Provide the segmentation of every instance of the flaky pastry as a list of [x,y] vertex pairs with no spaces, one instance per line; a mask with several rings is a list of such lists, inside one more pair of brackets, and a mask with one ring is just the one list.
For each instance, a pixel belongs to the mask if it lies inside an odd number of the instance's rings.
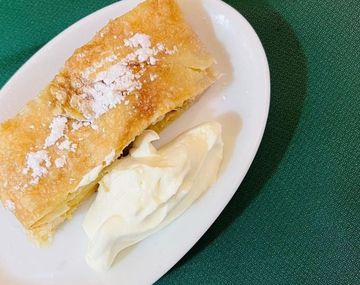
[[13,212],[34,240],[41,244],[46,243],[52,236],[55,230],[65,219],[70,218],[74,210],[89,196],[96,190],[97,182],[109,166],[136,137],[149,127],[161,129],[214,82],[216,76],[213,70],[214,61],[189,26],[185,23],[181,12],[175,0],[147,0],[126,14],[109,22],[90,42],[75,51],[49,85],[16,116],[2,123],[0,127],[0,197],[4,205]]

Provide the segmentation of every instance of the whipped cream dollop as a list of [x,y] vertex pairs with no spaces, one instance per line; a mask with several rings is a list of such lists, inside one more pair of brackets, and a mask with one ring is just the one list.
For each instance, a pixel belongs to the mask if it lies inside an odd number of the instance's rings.
[[89,210],[83,224],[84,229],[89,239],[88,249],[86,258],[88,265],[97,271],[103,271],[109,269],[119,252],[145,238],[170,223],[180,215],[216,181],[223,155],[222,126],[216,122],[209,122],[189,130],[158,150],[153,146],[152,142],[160,138],[154,131],[147,130],[135,140],[134,145],[128,156],[114,163],[109,173],[101,179],[97,196]]

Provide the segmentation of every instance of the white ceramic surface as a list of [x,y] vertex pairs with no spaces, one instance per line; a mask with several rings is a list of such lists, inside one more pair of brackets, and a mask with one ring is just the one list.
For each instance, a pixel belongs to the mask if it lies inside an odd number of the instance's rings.
[[[216,219],[233,195],[244,177],[255,155],[262,137],[267,118],[270,98],[270,82],[268,66],[265,54],[257,35],[245,19],[232,8],[219,0],[184,0],[180,3],[188,21],[218,61],[218,69],[224,74],[219,81],[207,91],[195,105],[162,133],[161,145],[179,133],[202,122],[215,119],[222,123],[224,132],[225,156],[220,176],[216,184],[182,216],[172,224],[129,250],[117,260],[113,268],[108,273],[95,273],[85,264],[84,257],[87,240],[81,226],[89,201],[77,211],[72,220],[64,224],[57,234],[51,247],[44,249],[35,248],[27,239],[21,227],[13,216],[0,206],[0,285],[46,285],[145,284],[153,283],[169,270],[199,239]],[[108,20],[126,12],[138,4],[141,0],[124,0],[100,10],[76,23],[56,37],[32,57],[10,80],[0,91],[0,122],[17,113],[27,101],[35,96],[52,78],[75,48],[87,42],[97,30],[106,24]]]

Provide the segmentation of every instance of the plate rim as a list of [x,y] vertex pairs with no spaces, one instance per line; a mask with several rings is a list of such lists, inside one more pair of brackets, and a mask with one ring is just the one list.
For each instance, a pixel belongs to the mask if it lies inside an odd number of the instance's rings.
[[[261,54],[265,69],[263,70],[264,74],[264,79],[263,83],[266,90],[266,98],[264,95],[264,111],[262,119],[261,128],[255,144],[253,153],[245,168],[247,170],[237,176],[236,187],[225,201],[224,206],[219,211],[214,214],[216,217],[202,234],[196,238],[196,242],[191,246],[189,250],[183,252],[183,255],[173,264],[160,275],[157,279],[153,280],[154,283],[163,276],[198,242],[200,238],[204,236],[209,229],[220,215],[228,204],[239,188],[242,182],[249,170],[251,165],[252,164],[257,153],[264,135],[269,114],[271,97],[271,83],[270,70],[265,50],[256,31],[241,13],[228,4],[220,0],[200,0],[203,1],[222,6],[232,17],[239,18],[243,23],[251,32],[254,36],[258,49],[258,53]],[[100,13],[112,7],[120,5],[126,5],[132,2],[132,0],[122,0],[122,1],[114,3],[99,9],[80,19],[60,32],[45,44],[18,68],[16,72],[7,80],[0,90],[0,98],[4,96],[11,87],[13,81],[16,81],[17,77],[22,76],[22,72],[26,72],[27,67],[31,65],[36,58],[47,52],[52,46],[57,44],[61,39],[64,33],[73,32],[77,25],[85,22],[95,14]]]

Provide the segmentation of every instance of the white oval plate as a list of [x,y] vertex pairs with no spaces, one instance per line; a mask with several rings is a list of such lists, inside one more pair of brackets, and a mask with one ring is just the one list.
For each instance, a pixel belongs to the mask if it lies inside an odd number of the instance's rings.
[[[89,202],[76,212],[73,219],[65,224],[58,232],[52,245],[46,249],[38,249],[28,241],[21,227],[13,216],[0,207],[0,284],[52,285],[139,284],[152,284],[164,274],[194,245],[216,219],[236,191],[244,177],[254,157],[260,143],[267,119],[270,97],[270,82],[268,65],[263,48],[255,32],[246,20],[232,8],[219,0],[182,0],[180,4],[188,21],[218,61],[218,69],[224,74],[219,81],[207,91],[195,105],[162,133],[160,144],[164,143],[179,133],[202,122],[215,119],[222,123],[224,132],[225,154],[221,172],[216,184],[182,216],[169,226],[130,249],[127,253],[117,260],[112,269],[106,273],[96,273],[87,266],[84,259],[87,241],[81,226]],[[35,54],[11,79],[2,89],[0,95],[0,122],[16,114],[26,102],[37,95],[53,77],[74,49],[84,44],[110,19],[125,13],[138,4],[141,0],[124,0],[100,10],[76,23],[56,37]]]

